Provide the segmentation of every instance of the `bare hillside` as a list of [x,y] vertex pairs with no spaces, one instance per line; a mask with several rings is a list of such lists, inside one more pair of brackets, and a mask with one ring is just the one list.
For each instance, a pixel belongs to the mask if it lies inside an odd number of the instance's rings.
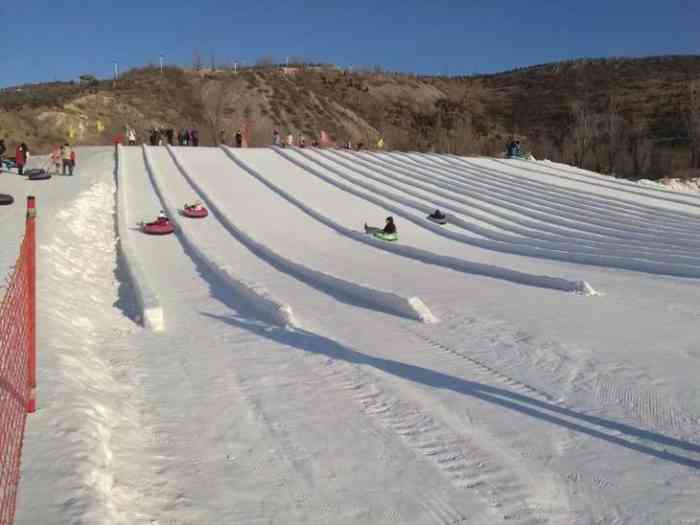
[[530,67],[498,74],[463,77],[418,77],[374,71],[343,71],[332,66],[256,67],[239,71],[142,68],[128,72],[115,82],[84,75],[79,82],[46,83],[5,89],[0,92],[0,134],[12,148],[17,141],[27,141],[35,151],[44,151],[66,140],[80,144],[108,144],[129,125],[136,129],[142,141],[150,128],[199,128],[203,144],[217,143],[221,136],[229,143],[237,129],[249,129],[251,146],[268,145],[274,127],[284,134],[303,134],[311,141],[318,138],[322,129],[337,143],[358,142],[373,148],[381,137],[390,149],[497,155],[503,152],[506,141],[519,138],[525,152],[622,176],[655,178],[675,174],[689,174],[700,165],[700,56],[633,59],[587,59]]

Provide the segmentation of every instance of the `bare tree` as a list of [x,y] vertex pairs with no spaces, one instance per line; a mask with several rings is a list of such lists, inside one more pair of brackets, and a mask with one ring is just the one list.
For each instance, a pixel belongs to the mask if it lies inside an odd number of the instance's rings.
[[581,101],[577,101],[571,104],[569,130],[574,149],[574,161],[577,167],[582,167],[586,158],[594,143],[597,132],[595,124],[595,118],[587,104]]
[[619,100],[613,95],[609,95],[606,111],[597,116],[598,135],[595,144],[596,156],[599,164],[605,164],[608,173],[613,174],[617,171],[617,167],[620,155],[623,150],[625,143],[625,123],[624,119],[620,113]]
[[651,145],[650,141],[648,137],[649,133],[648,126],[646,119],[638,115],[634,115],[629,119],[626,134],[626,140],[627,150],[630,156],[632,163],[632,175],[636,177],[640,177],[644,174],[650,153]]
[[700,168],[700,80],[696,80],[689,83],[688,98],[688,107],[683,116],[689,143],[690,157],[690,169]]
[[232,86],[224,80],[218,80],[216,81],[202,82],[199,91],[199,96],[204,115],[204,120],[208,128],[214,144],[219,146],[219,136],[227,101],[231,93]]

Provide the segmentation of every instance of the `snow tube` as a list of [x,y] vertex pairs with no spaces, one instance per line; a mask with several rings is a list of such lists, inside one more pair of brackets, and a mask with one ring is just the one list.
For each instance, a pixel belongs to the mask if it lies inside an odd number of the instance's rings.
[[2,161],[2,165],[4,165],[6,169],[11,169],[16,167],[16,164],[14,160],[13,160],[6,159]]
[[14,200],[14,199],[11,195],[5,194],[0,194],[0,205],[9,205],[13,204]]
[[372,234],[375,238],[386,241],[397,241],[399,236],[395,233],[386,233],[379,231],[381,232],[376,232]]
[[154,235],[165,235],[170,234],[174,232],[174,225],[169,221],[162,223],[148,223],[142,225],[142,231],[147,234]]
[[31,169],[24,172],[24,173],[28,178],[30,180],[49,180],[52,176],[46,170],[42,169]]
[[197,209],[185,207],[182,212],[183,215],[190,218],[202,218],[207,217],[208,213],[207,209],[203,207]]
[[444,225],[447,224],[447,220],[446,217],[442,218],[437,218],[431,215],[430,214],[427,218],[427,219],[440,225]]

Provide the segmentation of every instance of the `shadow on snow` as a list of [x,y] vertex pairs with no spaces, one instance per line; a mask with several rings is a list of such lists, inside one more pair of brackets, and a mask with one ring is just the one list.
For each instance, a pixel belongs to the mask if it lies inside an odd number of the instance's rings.
[[[351,349],[325,337],[303,330],[272,328],[240,318],[219,316],[202,312],[202,314],[283,344],[302,350],[359,365],[368,366],[398,377],[438,389],[449,390],[580,433],[653,457],[695,469],[700,469],[700,461],[665,450],[661,450],[629,440],[633,438],[700,454],[700,445],[599,417],[584,414],[504,389],[462,379],[429,369],[388,359],[371,356]],[[627,436],[623,437],[603,432],[600,427]],[[592,428],[581,423],[586,423],[599,428]]]

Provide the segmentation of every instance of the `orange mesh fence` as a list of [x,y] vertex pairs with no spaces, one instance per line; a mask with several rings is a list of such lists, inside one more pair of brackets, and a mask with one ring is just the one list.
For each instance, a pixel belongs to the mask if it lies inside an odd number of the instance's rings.
[[27,224],[17,263],[10,276],[0,302],[0,525],[9,525],[13,522],[20,471],[20,460],[27,412],[35,411],[34,393],[36,384],[35,377],[35,262],[34,199],[30,196],[28,203]]

